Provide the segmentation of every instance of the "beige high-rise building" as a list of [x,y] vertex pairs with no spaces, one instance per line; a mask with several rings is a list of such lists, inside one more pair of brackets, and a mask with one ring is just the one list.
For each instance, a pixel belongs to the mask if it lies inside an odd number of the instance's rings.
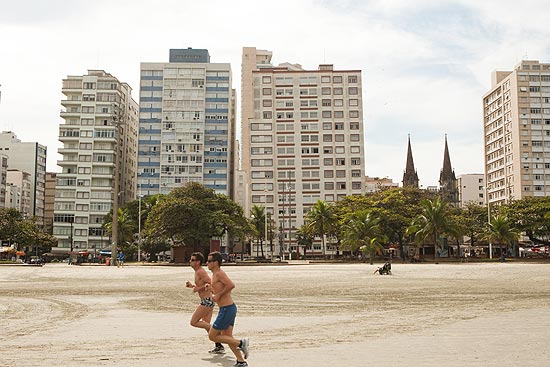
[[45,181],[47,148],[37,142],[22,142],[13,131],[5,131],[0,134],[0,152],[6,156],[8,168],[22,171],[30,174],[31,187],[30,190],[30,216],[35,218],[37,224],[43,224],[44,210],[44,199]]
[[[51,248],[53,252],[84,251],[96,253],[110,245],[109,235],[103,227],[104,217],[113,208],[113,199],[119,199],[119,207],[136,197],[137,151],[138,104],[132,99],[130,86],[102,70],[89,70],[87,75],[79,76],[69,76],[63,80],[62,92],[66,98],[60,102],[64,107],[60,115],[64,119],[59,130],[59,139],[64,145],[58,152],[64,157],[58,163],[62,170],[56,177],[53,233],[58,239],[58,247]],[[115,178],[118,173],[118,198],[113,197]]]
[[[304,222],[304,216],[317,201],[335,202],[349,195],[359,195],[365,192],[363,125],[361,70],[335,70],[332,65],[320,65],[318,70],[305,70],[300,65],[287,63],[274,67],[270,64],[271,52],[244,47],[242,71],[242,168],[246,173],[249,189],[249,209],[254,205],[265,207],[272,221],[270,232],[274,232],[274,256],[296,251],[295,232]],[[336,247],[330,244],[326,249],[321,248],[321,240],[317,239],[309,252],[318,255],[336,253]]]
[[465,208],[469,203],[473,203],[481,205],[485,205],[485,197],[484,190],[485,192],[484,175],[482,174],[465,174],[457,176],[458,200],[458,206],[461,208]]
[[495,71],[492,76],[492,88],[483,97],[483,105],[485,149],[485,172],[487,183],[487,199],[489,203],[502,203],[529,196],[550,196],[550,64],[543,64],[535,60],[524,60],[511,71]]

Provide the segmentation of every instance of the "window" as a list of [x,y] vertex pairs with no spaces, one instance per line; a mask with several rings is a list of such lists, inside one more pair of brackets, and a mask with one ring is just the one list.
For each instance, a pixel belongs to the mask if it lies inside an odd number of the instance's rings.
[[358,118],[359,116],[359,112],[357,111],[349,111],[349,117],[352,118]]
[[323,87],[322,90],[322,95],[330,95],[331,93],[331,88],[329,87]]
[[262,79],[262,83],[265,84],[270,84],[271,82],[271,76],[263,76]]
[[342,76],[334,76],[333,79],[333,83],[342,83]]
[[334,183],[332,182],[325,182],[324,185],[324,189],[327,190],[333,190],[334,188]]
[[344,116],[343,111],[334,111],[334,118],[343,118]]
[[348,90],[349,95],[357,95],[358,93],[358,88],[356,87],[349,87]]
[[272,100],[268,99],[264,99],[263,102],[263,107],[272,107]]
[[322,118],[331,118],[332,116],[332,112],[330,111],[322,111]]
[[329,76],[322,76],[321,78],[321,82],[324,83],[330,83],[331,79],[331,77]]
[[350,99],[349,102],[349,106],[358,106],[358,100],[356,99]]
[[357,76],[353,75],[352,76],[348,76],[348,83],[357,83]]
[[333,178],[334,176],[334,172],[331,170],[325,170],[324,173],[324,177],[327,178]]
[[262,90],[262,94],[265,95],[271,95],[272,93],[272,89],[270,88],[263,88]]
[[333,94],[336,95],[342,95],[343,93],[343,89],[341,88],[333,88]]

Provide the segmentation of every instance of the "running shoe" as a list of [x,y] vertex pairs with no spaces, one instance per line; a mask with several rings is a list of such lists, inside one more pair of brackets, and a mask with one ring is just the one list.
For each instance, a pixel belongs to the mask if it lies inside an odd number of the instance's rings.
[[234,367],[248,367],[248,363],[245,361],[241,362],[237,361],[233,366]]
[[243,352],[245,360],[246,359],[247,359],[249,355],[249,342],[248,338],[243,338],[241,341],[241,351]]
[[214,354],[224,354],[225,352],[225,348],[223,346],[221,347],[216,346],[215,348],[209,351],[209,353]]

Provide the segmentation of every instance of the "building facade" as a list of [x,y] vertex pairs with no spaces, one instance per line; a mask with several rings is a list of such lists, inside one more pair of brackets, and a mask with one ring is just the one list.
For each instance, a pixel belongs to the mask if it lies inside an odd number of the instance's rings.
[[45,199],[44,222],[48,233],[53,234],[53,220],[54,216],[55,196],[56,181],[57,173],[53,172],[46,172]]
[[110,244],[108,235],[103,227],[104,217],[113,208],[115,176],[118,173],[118,204],[123,205],[136,197],[137,138],[138,104],[132,99],[130,86],[102,70],[89,70],[88,74],[80,76],[69,76],[63,80],[62,92],[66,98],[60,102],[65,109],[60,112],[63,120],[59,130],[59,139],[64,145],[59,151],[63,158],[58,163],[62,170],[56,176],[53,233],[58,239],[57,247],[51,248],[53,252],[84,251],[96,253]]
[[[282,64],[277,67],[265,67],[272,54],[264,51],[254,53],[252,49],[246,47],[243,51],[243,71],[250,74],[242,76],[243,83],[251,83],[252,93],[243,85],[242,157],[249,184],[250,209],[253,205],[265,207],[277,237],[275,255],[296,251],[295,232],[304,222],[304,216],[318,200],[334,202],[347,196],[365,194],[363,124],[361,70],[335,70],[332,65],[320,65],[318,70],[309,71],[296,64]],[[310,253],[319,255],[336,253],[336,248],[330,244],[326,249],[321,249],[321,241],[317,238]],[[245,111],[245,103],[252,104],[252,113]],[[243,101],[251,97],[250,101]]]
[[468,203],[474,203],[480,205],[485,205],[485,193],[484,174],[464,174],[457,177],[458,187],[458,204],[460,208],[465,208]]
[[487,183],[487,198],[489,203],[501,203],[530,196],[550,196],[550,63],[541,63],[535,60],[524,60],[511,71],[495,71],[492,76],[492,87],[483,97],[485,172]]
[[141,63],[139,137],[138,160],[138,191],[143,195],[165,194],[192,181],[201,183],[219,193],[232,195],[234,160],[232,156],[234,148],[235,120],[234,98],[231,86],[231,69],[229,63],[209,63],[210,57],[207,50],[191,49],[170,50],[170,63]]
[[399,184],[395,182],[390,178],[386,177],[381,178],[379,177],[375,177],[365,176],[365,189],[366,193],[372,193],[386,189],[399,187]]
[[14,208],[21,212],[24,218],[32,218],[32,210],[31,175],[26,172],[14,169],[8,169],[6,177],[6,192],[5,196],[6,208]]
[[12,131],[7,131],[0,134],[0,152],[7,156],[7,160],[8,168],[25,172],[30,174],[31,189],[30,194],[30,216],[35,217],[37,224],[43,224],[44,216],[44,200],[46,164],[47,151],[46,147],[36,142],[22,142]]

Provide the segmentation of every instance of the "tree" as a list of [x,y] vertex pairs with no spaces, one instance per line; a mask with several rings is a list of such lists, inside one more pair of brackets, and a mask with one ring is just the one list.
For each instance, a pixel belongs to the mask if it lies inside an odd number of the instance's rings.
[[[134,233],[136,233],[137,229],[137,223],[132,219],[128,208],[118,208],[118,241],[122,244],[124,244],[132,241]],[[104,220],[103,227],[106,229],[108,234],[112,235],[112,211],[106,215]]]
[[520,200],[515,200],[510,203],[503,205],[499,208],[499,213],[508,218],[511,224],[520,232],[524,232],[528,236],[530,240],[537,244],[550,245],[550,218],[547,213],[550,213],[550,196],[544,197],[527,197]]
[[369,255],[370,265],[372,265],[375,254],[382,255],[384,250],[384,246],[380,243],[378,238],[374,237],[376,238],[371,238],[368,242],[368,243],[360,247],[360,249],[363,253],[365,255]]
[[257,205],[253,205],[250,214],[250,221],[252,226],[254,230],[254,236],[257,240],[257,248],[256,246],[257,251],[256,255],[259,256],[259,251],[261,248],[261,256],[264,256],[263,242],[265,231],[266,213],[265,208]]
[[163,240],[179,246],[193,246],[194,251],[208,252],[210,238],[221,237],[227,234],[230,239],[234,237],[246,237],[251,230],[240,206],[229,199],[226,195],[216,194],[213,190],[195,182],[191,182],[184,186],[173,190],[155,205],[151,210],[145,224],[145,235]]
[[450,222],[447,217],[447,204],[438,197],[433,200],[426,199],[421,201],[420,203],[422,211],[413,221],[407,231],[411,234],[414,234],[417,244],[423,243],[430,237],[432,237],[434,244],[434,256],[438,257],[439,241],[439,236],[447,231],[450,226]]
[[491,222],[487,225],[485,233],[483,235],[483,239],[494,244],[500,245],[502,254],[502,245],[506,248],[519,238],[519,233],[516,229],[512,227],[511,222],[506,216],[502,215],[497,215],[491,219]]
[[314,238],[314,234],[310,233],[310,229],[309,227],[304,225],[299,228],[296,232],[296,237],[297,245],[298,247],[302,247],[304,251],[304,259],[307,259],[307,250],[311,249],[313,242]]
[[310,227],[307,232],[320,237],[322,241],[322,255],[325,256],[326,254],[325,235],[330,233],[331,227],[335,225],[336,221],[332,206],[324,201],[318,200],[316,204],[312,206],[311,210],[306,214],[305,221],[305,225]]
[[346,223],[342,227],[343,240],[340,248],[349,250],[353,253],[359,249],[363,248],[363,252],[371,254],[370,261],[372,265],[374,253],[381,253],[384,249],[380,242],[386,240],[385,236],[381,233],[380,220],[375,214],[368,210],[362,210],[347,216],[349,217],[343,219],[342,223]]
[[435,194],[431,192],[414,188],[389,188],[372,193],[368,193],[364,196],[349,196],[336,203],[335,208],[335,213],[338,218],[342,218],[349,214],[359,210],[370,210],[380,218],[380,224],[383,233],[387,236],[389,241],[400,245],[400,257],[404,260],[406,255],[404,251],[407,235],[407,230],[414,218],[420,214],[422,210],[419,203],[423,199],[430,199],[435,198]]

